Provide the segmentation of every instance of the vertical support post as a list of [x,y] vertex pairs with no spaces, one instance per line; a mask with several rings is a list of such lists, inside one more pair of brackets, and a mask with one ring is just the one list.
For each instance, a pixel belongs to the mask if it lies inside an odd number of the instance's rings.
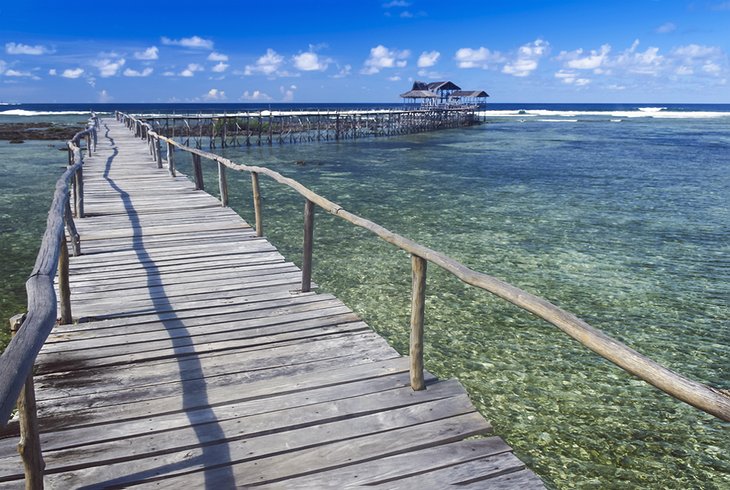
[[414,391],[425,390],[423,358],[425,294],[426,282],[427,261],[419,256],[412,255],[412,291],[411,314],[410,353],[410,374],[411,386]]
[[[78,218],[85,218],[84,209],[84,198],[83,175],[83,167],[81,167],[75,172],[74,178],[75,216]],[[80,150],[79,155],[80,157]]]
[[312,260],[313,250],[314,210],[315,204],[311,200],[305,199],[304,216],[304,235],[303,250],[302,273],[302,283],[301,292],[309,292],[311,288]]
[[219,185],[221,204],[224,208],[228,206],[228,191],[226,171],[226,167],[220,162],[218,162]]
[[66,237],[64,232],[62,232],[60,247],[58,270],[58,280],[60,307],[60,325],[72,324],[72,316],[70,295],[69,274],[69,257]]
[[156,136],[154,145],[155,145],[156,156],[157,166],[160,170],[163,167],[162,162],[161,146],[160,139],[161,138],[157,137]]
[[[23,460],[26,490],[41,490],[45,487],[43,482],[45,465],[42,455],[38,422],[33,377],[32,372],[28,377],[17,401],[17,407],[19,415],[20,438],[17,448],[18,452]],[[26,315],[22,314],[14,316],[10,320],[11,335],[15,336],[21,327]]]
[[72,248],[73,256],[81,256],[80,237],[74,223],[73,216],[71,209],[69,200],[67,199],[65,209],[65,221],[66,227],[68,231],[72,241]]
[[193,162],[196,190],[204,190],[204,183],[202,170],[201,159],[200,155],[193,153],[192,156],[192,162]]
[[174,146],[169,142],[167,142],[167,150],[168,170],[172,178],[176,176],[174,161]]
[[259,182],[258,178],[258,174],[256,172],[252,172],[251,175],[253,198],[254,207],[255,215],[255,228],[257,237],[263,237],[263,227],[262,216],[261,199]]

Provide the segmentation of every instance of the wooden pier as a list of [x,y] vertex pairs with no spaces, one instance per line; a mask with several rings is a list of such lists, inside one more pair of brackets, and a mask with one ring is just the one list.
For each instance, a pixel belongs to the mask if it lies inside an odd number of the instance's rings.
[[234,114],[148,115],[139,118],[149,124],[155,132],[166,137],[178,139],[186,145],[198,148],[206,147],[210,149],[237,146],[288,144],[307,142],[334,141],[399,135],[470,126],[481,123],[474,106],[451,105],[446,107],[399,109],[378,109],[339,111],[271,111],[245,112]]
[[[257,485],[275,488],[336,488],[375,484],[390,488],[442,488],[450,484],[469,483],[471,488],[513,488],[542,487],[540,480],[519,461],[500,437],[489,437],[490,425],[475,409],[458,381],[440,381],[425,373],[426,390],[415,391],[410,387],[409,363],[334,296],[301,291],[302,272],[231,210],[180,175],[172,177],[152,161],[147,146],[117,121],[107,120],[100,130],[97,152],[84,161],[84,219],[75,220],[83,254],[70,259],[71,306],[75,323],[55,327],[36,360],[35,383],[41,444],[46,465],[45,484],[53,488],[93,488],[138,485],[153,488],[228,488]],[[17,425],[11,425],[0,441],[0,488],[18,488],[23,478],[23,466],[15,450]]]
[[[240,164],[160,135],[140,118],[118,113],[116,120],[97,121],[69,141],[69,167],[59,179],[36,264],[27,282],[28,315],[12,319],[14,337],[0,358],[0,488],[37,488],[200,487],[336,488],[369,485],[385,488],[542,488],[542,483],[499,437],[489,436],[490,427],[457,381],[436,379],[425,370],[423,360],[426,269],[430,262],[466,283],[498,296],[552,324],[599,355],[672,396],[726,421],[730,421],[730,394],[671,371],[542,298],[478,271],[346,210],[295,181],[267,168]],[[411,338],[408,358],[398,354],[336,297],[312,291],[312,250],[315,207],[371,232],[410,255],[412,270]],[[263,236],[264,213],[257,179],[264,175],[302,195],[304,202],[302,269],[287,261]],[[256,226],[252,228],[228,207],[227,170],[251,173]],[[204,159],[217,165],[221,201],[204,192],[201,166]],[[194,174],[189,179],[176,171],[175,154],[190,153]],[[8,423],[17,399],[18,418]]]

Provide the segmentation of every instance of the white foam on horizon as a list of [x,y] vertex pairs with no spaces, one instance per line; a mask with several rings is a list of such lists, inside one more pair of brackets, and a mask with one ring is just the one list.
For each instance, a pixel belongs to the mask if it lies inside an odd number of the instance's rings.
[[0,111],[0,116],[51,116],[74,115],[88,115],[91,113],[88,111],[32,111],[21,109],[10,109],[12,110]]
[[538,119],[539,122],[579,122],[579,120],[577,119]]
[[516,117],[520,118],[531,117],[565,117],[574,118],[584,116],[600,116],[614,118],[645,118],[668,119],[688,119],[711,118],[730,118],[730,112],[700,111],[689,112],[675,111],[668,111],[663,108],[640,108],[650,110],[616,111],[564,111],[537,109],[533,110],[507,110],[481,111],[476,114],[482,117]]

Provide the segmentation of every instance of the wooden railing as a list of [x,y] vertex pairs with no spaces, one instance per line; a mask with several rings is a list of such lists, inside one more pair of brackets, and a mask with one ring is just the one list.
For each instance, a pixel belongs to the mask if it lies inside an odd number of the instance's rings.
[[[33,271],[26,283],[27,299],[27,313],[10,319],[13,337],[0,357],[0,426],[5,427],[17,402],[21,437],[18,449],[23,458],[26,474],[26,488],[43,488],[43,467],[36,417],[32,371],[35,360],[58,318],[61,324],[72,323],[68,269],[69,256],[66,231],[71,239],[71,248],[74,255],[80,255],[80,239],[74,224],[74,216],[81,219],[84,215],[83,204],[83,149],[88,155],[96,149],[98,119],[93,114],[86,129],[78,133],[68,142],[69,156],[69,166],[57,182],[47,221],[47,225]],[[59,308],[53,282],[57,272],[59,277]],[[74,197],[72,213],[70,193],[71,189]]]
[[496,278],[473,270],[445,255],[395,233],[371,221],[349,212],[337,204],[317,194],[300,183],[268,168],[237,164],[221,156],[186,146],[156,133],[150,125],[132,116],[117,112],[117,119],[122,122],[139,137],[147,140],[152,155],[160,168],[163,164],[161,142],[165,142],[167,167],[171,175],[175,175],[175,148],[192,154],[196,189],[203,189],[201,157],[217,163],[222,206],[228,205],[226,169],[251,173],[257,237],[263,235],[261,202],[258,175],[265,175],[293,189],[304,197],[304,241],[302,267],[302,291],[309,291],[311,283],[312,261],[312,242],[314,223],[314,205],[355,225],[370,231],[385,241],[412,255],[412,296],[410,349],[411,365],[411,384],[414,390],[424,389],[423,360],[425,287],[427,266],[429,262],[451,273],[465,283],[491,293],[547,321],[599,355],[675,398],[726,421],[730,421],[730,393],[687,378],[659,364],[568,312],[543,299]]

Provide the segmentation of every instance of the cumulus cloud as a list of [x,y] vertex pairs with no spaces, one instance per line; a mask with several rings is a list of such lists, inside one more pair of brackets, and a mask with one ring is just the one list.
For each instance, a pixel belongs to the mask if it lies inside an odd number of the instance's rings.
[[613,66],[635,74],[655,76],[659,75],[666,67],[667,61],[665,57],[659,53],[659,48],[655,47],[650,47],[642,52],[638,50],[639,40],[637,39],[632,44],[630,48],[618,54],[611,62]]
[[715,57],[722,56],[722,50],[718,47],[693,44],[677,47],[672,50],[673,55],[681,58],[691,60],[700,58]]
[[297,89],[296,85],[290,85],[288,88],[283,86],[280,87],[280,91],[282,95],[281,103],[282,102],[292,102],[294,99],[294,94],[296,89]]
[[12,69],[7,69],[3,74],[8,77],[25,78],[31,78],[35,80],[39,80],[41,78],[28,71],[23,71]]
[[208,91],[208,93],[203,96],[204,100],[209,101],[216,101],[225,100],[226,96],[225,97],[225,92],[217,89],[213,88]]
[[130,68],[125,69],[123,73],[124,77],[147,77],[153,73],[153,68],[148,67],[140,71],[134,70]]
[[278,72],[284,61],[284,57],[280,55],[272,49],[268,48],[265,54],[258,58],[254,65],[246,65],[244,72],[245,75],[253,75],[257,73],[263,74],[268,76],[272,76]]
[[392,0],[383,4],[383,8],[389,9],[390,8],[403,8],[411,6],[411,3],[407,1],[403,0]]
[[7,54],[16,55],[34,55],[34,56],[52,53],[53,51],[45,46],[41,45],[34,45],[34,46],[18,43],[10,42],[5,44],[5,50]]
[[101,103],[107,103],[112,101],[113,97],[104,89],[98,94],[98,101]]
[[667,34],[675,31],[677,27],[674,23],[670,22],[666,22],[655,29],[655,32],[661,34]]
[[519,77],[525,77],[530,75],[533,71],[537,69],[540,58],[547,54],[549,47],[549,43],[541,39],[538,39],[530,43],[524,45],[519,48],[515,59],[509,62],[503,67],[502,72],[508,74]]
[[213,72],[220,73],[225,72],[229,66],[229,65],[222,61],[218,63],[211,69]]
[[293,57],[294,66],[299,70],[304,71],[325,71],[331,61],[330,59],[321,57],[310,48],[310,51],[301,53]]
[[72,79],[76,79],[82,76],[84,72],[84,69],[80,68],[75,68],[73,69],[67,69],[62,72],[61,76],[65,78]]
[[600,70],[602,66],[607,60],[612,47],[608,44],[603,44],[599,50],[591,50],[588,52],[582,49],[578,49],[574,51],[563,51],[558,55],[557,59],[564,62],[565,66],[570,69],[587,70]]
[[168,45],[179,46],[189,48],[213,50],[214,44],[212,40],[202,38],[198,36],[193,36],[188,38],[175,39],[171,39],[166,37],[162,37],[161,41],[163,45]]
[[418,59],[417,64],[418,68],[426,68],[434,66],[438,61],[440,57],[440,52],[434,50],[429,52],[422,52]]
[[115,76],[120,69],[125,64],[126,60],[123,58],[112,59],[110,58],[103,58],[92,62],[92,65],[99,69],[99,75],[104,78]]
[[387,78],[387,80],[392,81],[400,81],[401,79],[401,77],[396,75],[397,76],[392,76]]
[[209,54],[207,58],[209,61],[213,61],[222,62],[228,61],[229,57],[227,55],[219,53],[214,51]]
[[250,91],[246,90],[242,95],[240,99],[250,101],[268,101],[272,99],[269,95],[261,91],[257,90]]
[[158,59],[158,49],[156,46],[152,46],[142,51],[134,52],[134,58],[140,60],[147,60],[149,61]]
[[57,70],[53,68],[51,69],[49,69],[48,74],[51,76],[56,76],[57,74]]
[[389,49],[382,45],[378,45],[370,50],[370,55],[364,64],[365,66],[361,73],[368,75],[378,74],[383,68],[392,68],[396,67],[401,68],[407,66],[407,58],[410,57],[410,50],[405,50]]
[[487,69],[490,64],[504,62],[505,58],[498,52],[494,52],[485,47],[481,47],[477,49],[467,48],[461,48],[456,51],[454,59],[456,60],[458,67],[467,69],[472,68],[482,68]]
[[186,68],[179,73],[180,76],[185,77],[193,77],[196,72],[199,72],[204,70],[202,66],[198,64],[194,63],[189,63]]
[[576,73],[564,70],[560,70],[553,75],[564,83],[569,85],[582,86],[588,85],[591,81],[590,79],[578,77]]
[[338,71],[334,76],[333,74],[332,78],[344,78],[350,75],[351,74],[352,66],[348,64],[346,64],[341,69],[338,65]]

